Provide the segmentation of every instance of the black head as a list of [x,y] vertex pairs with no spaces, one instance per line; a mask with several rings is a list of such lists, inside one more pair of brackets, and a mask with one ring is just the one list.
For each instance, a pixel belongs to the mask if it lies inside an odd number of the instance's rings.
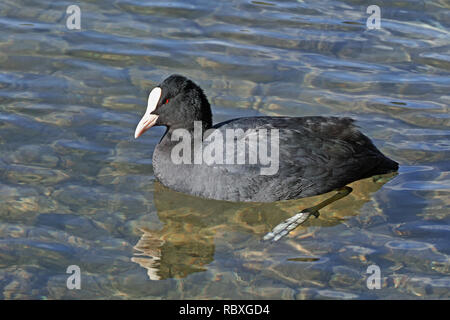
[[194,121],[201,121],[204,129],[212,127],[212,115],[210,105],[202,89],[192,81],[181,75],[172,75],[167,78],[159,85],[153,89],[149,96],[147,110],[137,127],[135,135],[136,138],[152,126],[158,125],[163,126],[167,126],[169,130],[180,128],[190,129],[194,128]]

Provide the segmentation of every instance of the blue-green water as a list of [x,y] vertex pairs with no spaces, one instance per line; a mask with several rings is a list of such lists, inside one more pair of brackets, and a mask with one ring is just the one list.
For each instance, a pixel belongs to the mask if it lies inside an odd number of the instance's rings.
[[[0,6],[0,297],[4,299],[196,299],[327,299],[351,299],[450,298],[449,242],[450,168],[450,35],[449,31],[450,7],[448,1],[377,1],[381,9],[381,28],[373,31],[366,27],[368,1],[138,1],[48,1],[3,0]],[[172,73],[184,74],[202,86],[212,105],[215,122],[247,115],[341,115],[356,118],[360,127],[385,154],[402,164],[397,177],[381,177],[355,182],[354,193],[322,210],[320,219],[312,219],[278,243],[264,243],[260,239],[278,223],[329,195],[283,203],[263,204],[243,204],[204,200],[175,193],[154,182],[151,155],[163,129],[155,128],[136,141],[133,136],[151,88]],[[81,30],[66,29],[66,8],[74,3],[81,8]],[[81,290],[68,290],[66,268],[76,264],[81,270]],[[369,265],[380,267],[382,288],[370,290],[366,284]]]

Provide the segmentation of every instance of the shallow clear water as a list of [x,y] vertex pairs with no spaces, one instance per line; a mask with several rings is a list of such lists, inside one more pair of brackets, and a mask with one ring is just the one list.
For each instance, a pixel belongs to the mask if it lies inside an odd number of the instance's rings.
[[[66,29],[68,2],[4,0],[0,3],[0,222],[0,299],[116,298],[287,299],[351,299],[450,298],[449,242],[450,168],[450,93],[450,6],[448,1],[377,1],[381,9],[381,30],[366,29],[368,1],[159,1],[76,1],[81,9],[81,31]],[[322,210],[320,219],[311,219],[277,244],[260,241],[277,223],[330,195],[270,204],[244,204],[202,200],[170,191],[155,182],[150,158],[163,130],[155,127],[136,141],[133,136],[136,125],[144,111],[149,90],[171,73],[185,74],[203,87],[213,107],[216,122],[247,115],[344,115],[356,118],[360,127],[385,154],[402,164],[397,177],[377,177],[353,183],[354,193]],[[68,265],[78,265],[81,270],[81,290],[69,290],[66,286]],[[380,267],[383,288],[369,290],[366,284],[370,264]]]

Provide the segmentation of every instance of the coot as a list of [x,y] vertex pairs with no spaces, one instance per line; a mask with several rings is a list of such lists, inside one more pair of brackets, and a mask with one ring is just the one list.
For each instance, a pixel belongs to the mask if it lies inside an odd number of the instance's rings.
[[357,180],[398,170],[398,164],[381,153],[368,138],[357,129],[352,119],[348,118],[316,116],[306,117],[250,117],[234,119],[213,125],[210,105],[202,89],[192,81],[181,75],[171,75],[151,91],[146,112],[136,128],[135,137],[136,139],[152,126],[166,126],[166,131],[153,153],[153,167],[156,178],[164,185],[174,190],[206,198],[231,201],[269,202],[301,198],[320,194],[335,190],[339,191],[334,197],[312,208],[308,208],[278,226],[264,238],[277,240],[309,217],[310,213],[318,217],[318,210],[327,204],[348,194],[352,190],[345,185]]

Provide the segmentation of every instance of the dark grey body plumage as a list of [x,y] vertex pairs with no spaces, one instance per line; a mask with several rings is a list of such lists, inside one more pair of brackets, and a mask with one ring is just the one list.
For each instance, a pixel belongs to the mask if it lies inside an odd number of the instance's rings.
[[[275,175],[260,175],[260,164],[252,165],[223,164],[219,165],[195,164],[174,164],[171,160],[170,155],[172,148],[178,142],[170,141],[173,130],[170,126],[156,148],[153,156],[154,175],[162,184],[177,191],[201,197],[220,200],[235,201],[268,202],[295,199],[325,193],[342,187],[354,181],[380,174],[391,172],[398,169],[398,164],[385,156],[375,147],[371,140],[359,131],[351,118],[325,117],[317,116],[313,117],[254,117],[234,119],[211,126],[225,135],[225,129],[269,129],[279,129],[279,169]],[[186,125],[187,130],[192,131],[192,125]],[[248,159],[248,148],[246,148],[246,159]],[[210,142],[204,141],[204,147]],[[204,129],[209,129],[208,123]]]

